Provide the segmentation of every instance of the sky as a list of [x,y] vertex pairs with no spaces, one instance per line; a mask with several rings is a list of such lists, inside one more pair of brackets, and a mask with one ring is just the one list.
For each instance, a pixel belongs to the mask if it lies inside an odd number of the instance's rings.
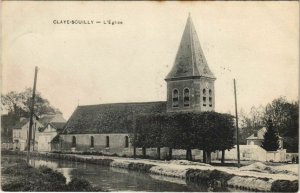
[[[289,100],[298,100],[299,64],[299,10],[297,1],[286,1],[276,2],[272,1],[248,2],[235,1],[173,2],[101,2],[91,1],[87,2],[55,1],[42,2],[26,1],[4,1],[2,8],[2,83],[1,87],[4,94],[10,91],[21,91],[33,85],[34,66],[39,66],[37,85],[37,89],[54,107],[59,108],[67,120],[78,105],[127,102],[166,101],[166,83],[164,79],[172,67],[188,15],[190,13],[204,53],[210,68],[216,77],[215,85],[216,99],[216,112],[234,113],[233,77],[237,82],[238,109],[243,109],[247,112],[253,106],[265,105],[277,97],[284,96]],[[53,21],[70,20],[100,21],[100,24],[53,24]],[[108,20],[123,22],[115,25],[102,24]]]

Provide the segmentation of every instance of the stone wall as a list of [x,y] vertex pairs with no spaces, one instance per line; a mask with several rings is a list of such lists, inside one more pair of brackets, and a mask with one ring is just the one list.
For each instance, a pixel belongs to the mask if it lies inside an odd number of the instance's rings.
[[[264,149],[259,146],[255,145],[240,145],[240,159],[243,160],[251,160],[262,161],[266,161],[266,153],[267,153]],[[233,149],[225,151],[225,159],[228,160],[236,160],[237,158],[237,152],[236,145]],[[221,152],[219,152],[219,157],[221,157]]]
[[299,155],[298,153],[286,153],[286,161],[292,162],[293,158],[296,159],[298,159]]
[[286,160],[286,149],[284,149],[282,150],[272,151],[268,151],[266,155],[266,161],[281,162],[285,162]]

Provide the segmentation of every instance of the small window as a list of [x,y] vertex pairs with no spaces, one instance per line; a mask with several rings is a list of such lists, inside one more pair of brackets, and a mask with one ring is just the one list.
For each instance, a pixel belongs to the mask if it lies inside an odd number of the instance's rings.
[[90,138],[90,147],[93,148],[94,146],[94,137],[92,135]]
[[210,88],[209,90],[209,96],[213,95],[212,94],[212,90]]
[[109,147],[110,146],[109,137],[110,136],[106,136],[106,147]]
[[74,135],[72,138],[72,147],[76,147],[76,137]]
[[204,96],[206,93],[206,89],[202,89],[204,90],[202,91]]
[[203,97],[203,106],[206,106],[206,97]]
[[172,95],[172,106],[174,107],[178,107],[179,105],[179,93],[177,89],[174,89]]
[[129,143],[128,136],[125,136],[125,148],[128,148],[129,147]]
[[190,92],[188,88],[185,88],[184,91],[184,105],[185,107],[190,106]]
[[209,106],[212,107],[212,97],[209,97]]

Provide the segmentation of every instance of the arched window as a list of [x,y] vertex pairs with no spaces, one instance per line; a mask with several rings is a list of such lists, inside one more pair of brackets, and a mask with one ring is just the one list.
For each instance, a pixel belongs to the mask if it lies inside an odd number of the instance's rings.
[[206,95],[206,89],[203,89],[203,95]]
[[213,90],[209,89],[209,96],[212,96],[212,91]]
[[110,146],[109,137],[110,136],[106,136],[106,147],[109,147]]
[[92,135],[90,138],[90,147],[93,148],[94,146],[94,137]]
[[209,106],[212,107],[212,97],[209,97]]
[[190,92],[188,88],[185,88],[184,91],[184,105],[185,107],[190,106]]
[[179,105],[179,93],[177,89],[174,89],[172,95],[172,106],[174,107],[178,107]]
[[72,147],[76,147],[76,137],[74,136],[72,136]]
[[125,148],[128,148],[129,147],[129,143],[128,136],[125,136]]

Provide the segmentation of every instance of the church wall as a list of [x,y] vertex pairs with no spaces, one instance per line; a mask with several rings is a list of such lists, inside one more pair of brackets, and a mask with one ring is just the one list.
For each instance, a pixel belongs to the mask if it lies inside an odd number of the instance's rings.
[[[76,137],[76,147],[74,148],[73,149],[80,152],[85,151],[95,151],[111,153],[116,153],[120,154],[128,152],[131,147],[132,149],[132,145],[130,143],[130,139],[128,139],[128,147],[125,147],[125,137],[130,135],[126,134],[73,134],[75,135],[70,134],[68,135],[62,135],[60,136],[61,140],[61,150],[64,151],[71,151],[72,149],[72,145],[73,136]],[[94,147],[91,147],[91,136],[95,137],[94,138]],[[109,147],[106,146],[106,137],[109,137]]]
[[[128,148],[125,147],[125,136],[129,136],[129,134],[74,134],[74,135],[70,134],[68,135],[60,135],[60,143],[56,144],[51,144],[52,151],[61,151],[68,152],[72,151],[81,152],[90,152],[92,151],[97,152],[101,152],[105,154],[116,154],[120,156],[133,156],[133,147],[129,140]],[[157,148],[146,148],[146,155],[156,159],[157,156]],[[161,158],[163,159],[167,156],[168,148],[161,148]],[[75,136],[76,138],[76,149],[72,148],[72,137]],[[142,156],[142,148],[136,148],[136,152],[137,156]],[[110,146],[108,149],[106,146],[106,136],[109,136],[110,142]],[[94,138],[94,148],[91,148],[90,139],[92,135]]]

